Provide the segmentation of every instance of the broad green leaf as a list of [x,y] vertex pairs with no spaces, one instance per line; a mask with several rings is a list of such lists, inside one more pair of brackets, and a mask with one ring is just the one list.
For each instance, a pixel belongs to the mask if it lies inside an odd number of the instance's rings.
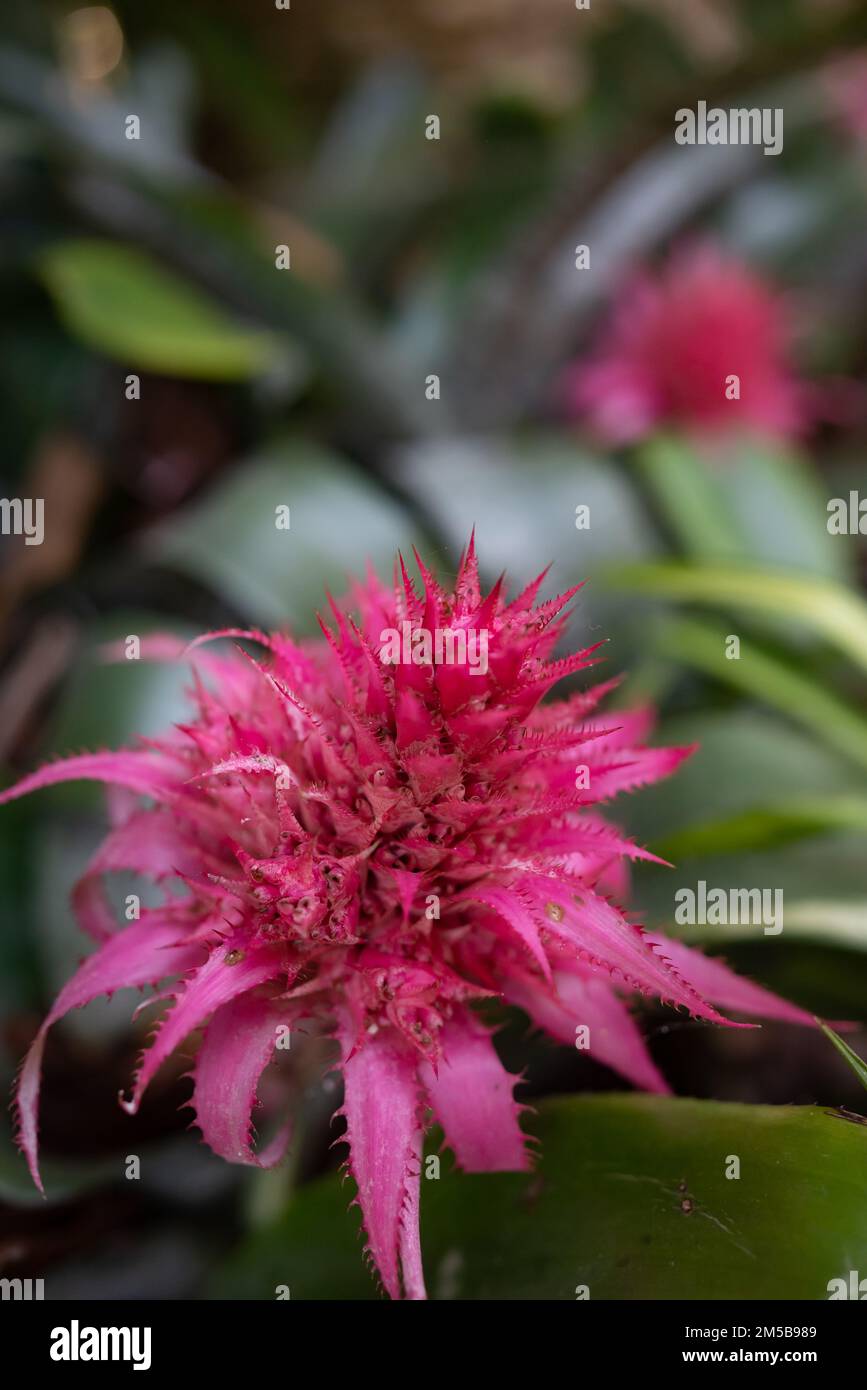
[[826,1024],[821,1023],[822,1031],[830,1040],[856,1075],[863,1086],[867,1089],[867,1063],[845,1042],[843,1038]]
[[[609,460],[595,457],[574,441],[549,434],[529,432],[518,437],[453,437],[420,444],[395,456],[391,465],[395,481],[418,501],[450,546],[453,567],[474,525],[480,563],[490,580],[504,570],[513,592],[551,564],[544,594],[553,595],[578,582],[587,581],[577,598],[568,638],[573,645],[611,639],[605,657],[615,670],[630,665],[625,648],[636,649],[646,615],[640,603],[615,600],[595,578],[615,555],[627,561],[659,554],[660,539],[639,494],[626,473]],[[589,526],[576,528],[577,507],[588,507]]]
[[867,940],[851,913],[867,901],[863,830],[864,774],[795,729],[754,708],[677,718],[661,728],[658,742],[699,746],[672,777],[614,805],[613,816],[641,843],[647,844],[674,864],[674,870],[639,864],[634,869],[632,903],[645,921],[665,931],[703,941],[725,950],[731,939],[761,937],[761,927],[711,926],[673,928],[677,890],[704,879],[710,887],[780,889],[784,895],[784,943],[789,933],[864,949]]
[[237,321],[201,292],[141,252],[110,241],[79,239],[56,243],[40,254],[35,265],[69,331],[93,348],[131,367],[176,376],[228,381],[245,379],[288,364],[297,369],[294,353],[283,340]]
[[[541,1161],[536,1174],[461,1174],[445,1156],[439,1181],[422,1181],[422,1244],[429,1295],[436,1299],[573,1299],[583,1285],[592,1299],[827,1299],[829,1281],[867,1265],[867,1205],[862,1198],[867,1135],[862,1127],[813,1108],[751,1106],[631,1095],[566,1097],[543,1102],[534,1124],[541,1141]],[[374,1283],[364,1274],[356,1214],[346,1211],[351,1192],[335,1176],[300,1190],[282,1220],[254,1234],[216,1274],[209,1293],[220,1298],[273,1299],[277,1285],[289,1285],[292,1299],[374,1298]],[[740,1178],[731,1178],[733,1155],[739,1160]]]
[[608,582],[615,587],[667,599],[698,603],[735,610],[753,611],[782,618],[807,628],[834,645],[860,667],[867,671],[867,602],[835,581],[814,576],[719,566],[694,566],[672,563],[630,565],[608,571]]
[[[659,553],[659,539],[627,476],[611,461],[595,457],[570,439],[543,433],[526,433],[516,438],[453,438],[424,443],[393,458],[392,467],[396,480],[430,510],[446,538],[459,552],[475,524],[480,561],[493,575],[506,567],[516,584],[534,577],[545,564],[552,563],[552,582],[563,587],[567,576],[592,573],[614,551],[624,557],[641,557]],[[576,507],[587,506],[589,525],[576,528]]]
[[359,78],[344,91],[330,115],[326,129],[308,168],[304,192],[304,209],[309,220],[328,235],[350,262],[370,256],[371,239],[379,236],[387,218],[392,237],[397,238],[403,226],[416,224],[420,212],[442,191],[430,177],[430,169],[417,161],[418,143],[430,97],[423,73],[408,65],[384,63],[365,67]]
[[[80,751],[95,751],[134,743],[139,736],[158,736],[170,730],[174,722],[190,711],[184,692],[191,682],[188,663],[139,660],[108,660],[105,648],[124,643],[129,635],[144,638],[151,633],[169,633],[190,641],[198,632],[172,623],[152,612],[120,609],[93,622],[84,630],[75,663],[62,688],[41,745],[41,762]],[[37,793],[36,807],[65,809],[100,808],[104,805],[104,790],[94,783],[78,782],[59,785]]]
[[307,247],[306,253],[294,256],[292,273],[275,273],[274,257],[264,247],[260,220],[236,200],[228,202],[219,190],[197,188],[171,194],[164,188],[154,194],[150,210],[179,242],[178,256],[193,279],[198,271],[195,248],[202,243],[209,247],[209,278],[228,303],[239,294],[261,323],[266,324],[286,342],[298,345],[333,389],[351,415],[359,438],[424,435],[442,426],[447,403],[434,407],[424,398],[424,377],[402,359],[399,346],[388,343],[359,296],[337,273],[332,250],[296,219],[295,225]]
[[693,621],[681,620],[664,627],[660,642],[667,653],[752,696],[773,705],[860,766],[867,769],[867,721],[814,679],[802,674],[753,643],[741,638],[738,658],[729,658],[726,653],[727,635],[721,630]]
[[[867,929],[864,922],[867,899],[864,865],[864,831],[833,831],[787,844],[678,856],[673,870],[640,866],[635,871],[631,904],[639,919],[666,933],[725,952],[732,942],[744,941],[760,945],[769,957],[785,955],[787,946],[801,940],[834,947],[867,950]],[[783,934],[766,937],[762,922],[676,924],[675,917],[679,904],[678,890],[695,889],[703,880],[709,890],[765,890],[783,895]],[[849,1016],[864,1009],[863,987],[858,985],[835,1007]],[[812,1005],[809,990],[795,1002],[821,1011],[818,1004]],[[764,981],[765,954],[758,960],[758,977]]]
[[725,819],[708,821],[688,827],[670,836],[653,842],[654,851],[666,859],[678,862],[694,856],[705,856],[766,848],[789,843],[834,829],[847,828],[867,829],[867,797],[840,796],[835,798],[805,798],[767,806],[759,806]]
[[852,576],[852,550],[846,539],[830,535],[827,525],[827,498],[812,468],[794,452],[749,439],[736,439],[709,452],[676,435],[655,437],[636,451],[635,464],[656,505],[684,552],[696,563],[709,564],[737,560],[756,566],[811,572],[846,582]]
[[745,553],[735,516],[721,485],[718,473],[684,441],[672,436],[660,436],[651,440],[637,451],[635,460],[638,472],[683,551],[698,562],[731,560]]
[[190,666],[185,662],[126,659],[124,646],[128,637],[139,637],[143,642],[152,634],[164,634],[188,642],[198,635],[196,628],[172,622],[149,610],[117,609],[90,624],[84,631],[76,664],[62,692],[45,741],[47,753],[53,756],[68,752],[120,746],[142,736],[159,736],[190,709],[184,693],[191,683]]
[[854,901],[816,900],[802,900],[787,905],[785,911],[786,932],[790,935],[820,939],[863,950],[867,948],[867,893],[863,899]]
[[[848,901],[786,900],[784,907],[784,931],[781,939],[787,943],[808,942],[850,950],[867,951],[867,897],[863,900]],[[665,934],[691,943],[727,949],[729,945],[741,942],[756,942],[761,929],[749,923],[735,923],[720,927],[704,925],[679,925],[671,921],[664,924]],[[852,1001],[863,1009],[863,995],[855,993]]]
[[[856,496],[856,509],[860,500],[863,508],[864,492],[864,464],[863,453],[857,442],[847,437],[842,440],[840,452],[829,459],[823,468],[822,479],[825,495],[824,505],[827,513],[828,504],[833,500],[841,501],[848,506],[853,501],[852,494]],[[862,558],[867,546],[867,515],[859,514],[853,519],[858,533],[848,538],[848,543]],[[836,538],[846,543],[843,538]]]
[[762,709],[741,707],[729,710],[706,711],[670,719],[662,725],[653,741],[662,744],[695,745],[695,749],[671,778],[643,789],[639,795],[614,802],[613,814],[641,840],[652,840],[655,845],[708,824],[731,821],[757,810],[814,800],[832,802],[844,797],[860,799],[865,793],[863,772],[805,734]]
[[369,559],[386,582],[390,580],[398,550],[409,556],[414,541],[429,558],[432,550],[397,502],[354,467],[317,446],[301,440],[277,443],[244,463],[203,499],[190,505],[150,534],[146,547],[151,557],[205,583],[252,622],[288,626],[302,633],[318,633],[315,613],[327,610],[326,587],[340,597],[351,575],[363,577]]
[[814,573],[844,582],[852,578],[853,549],[848,539],[828,533],[827,486],[812,465],[802,456],[789,449],[755,441],[739,441],[714,468],[723,504],[734,519],[744,552],[754,564],[770,570],[780,568]]

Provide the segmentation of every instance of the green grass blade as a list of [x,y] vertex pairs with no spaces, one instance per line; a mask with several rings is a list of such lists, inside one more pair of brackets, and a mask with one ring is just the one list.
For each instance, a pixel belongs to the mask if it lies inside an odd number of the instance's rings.
[[839,582],[814,576],[721,566],[698,566],[670,562],[629,565],[610,570],[606,576],[609,586],[662,598],[761,613],[798,623],[827,640],[863,670],[867,672],[867,603]]
[[823,1031],[854,1072],[863,1086],[867,1089],[867,1063],[832,1029],[828,1025],[817,1019]]
[[778,709],[846,757],[867,769],[867,722],[855,711],[809,676],[804,676],[760,647],[741,638],[739,659],[729,659],[725,653],[725,634],[700,623],[683,619],[667,625],[662,634],[662,645],[670,655]]
[[854,829],[867,831],[867,797],[841,795],[826,797],[814,796],[795,799],[782,804],[752,807],[735,815],[688,826],[652,843],[653,851],[676,864],[693,857],[750,852],[775,847],[836,830]]

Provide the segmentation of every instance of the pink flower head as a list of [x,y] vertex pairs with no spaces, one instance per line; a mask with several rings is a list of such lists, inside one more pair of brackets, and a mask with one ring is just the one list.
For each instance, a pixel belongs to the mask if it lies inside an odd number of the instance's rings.
[[[122,1105],[134,1113],[160,1064],[196,1030],[205,1028],[194,1066],[192,1105],[206,1143],[228,1161],[268,1167],[285,1151],[286,1130],[257,1153],[250,1119],[259,1080],[285,1028],[336,1039],[344,1083],[345,1139],[371,1257],[390,1296],[424,1297],[418,1223],[422,1135],[431,1116],[440,1123],[459,1165],[469,1171],[522,1170],[530,1163],[512,1076],[504,1070],[474,1002],[493,998],[517,1004],[556,1041],[574,1045],[577,1027],[589,1028],[591,1054],[646,1090],[667,1090],[623,999],[636,992],[660,998],[706,1020],[727,1022],[713,1005],[809,1024],[810,1017],[684,945],[645,934],[613,902],[626,859],[654,859],[601,818],[597,805],[672,772],[689,750],[646,748],[647,712],[599,716],[596,708],[614,682],[543,705],[556,682],[591,665],[593,648],[552,660],[573,591],[537,605],[542,576],[509,603],[500,582],[483,596],[472,541],[448,592],[423,567],[419,594],[404,570],[390,589],[372,575],[355,587],[316,642],[296,643],[283,634],[233,633],[260,642],[266,659],[196,653],[195,713],[171,735],[129,750],[80,756],[46,766],[3,794],[4,801],[61,781],[86,777],[110,784],[114,826],[73,892],[77,916],[99,945],[61,992],[23,1063],[17,1091],[19,1140],[38,1185],[36,1103],[46,1030],[69,1010],[116,989],[173,980],[159,997],[169,1001]],[[103,875],[123,868],[184,887],[119,930],[104,897]]]
[[780,437],[794,436],[808,423],[807,388],[795,381],[787,362],[790,333],[786,305],[746,266],[707,246],[676,253],[659,275],[640,274],[619,295],[596,355],[585,363],[577,362],[567,370],[564,386],[567,410],[576,417],[587,418],[594,431],[607,443],[621,444],[637,440],[661,425],[676,425],[701,434],[751,429]]

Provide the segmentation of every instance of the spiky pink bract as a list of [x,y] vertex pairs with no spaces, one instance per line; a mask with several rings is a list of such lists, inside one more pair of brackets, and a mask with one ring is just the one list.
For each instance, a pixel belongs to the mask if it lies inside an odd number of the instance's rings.
[[[654,995],[707,1020],[726,1022],[712,1004],[808,1023],[811,1018],[686,947],[647,936],[607,896],[621,887],[624,860],[654,857],[621,836],[597,811],[597,804],[673,772],[688,750],[646,748],[647,712],[597,714],[613,681],[554,703],[541,703],[559,679],[592,665],[593,649],[551,660],[573,592],[537,605],[541,577],[508,603],[499,584],[483,597],[472,542],[449,593],[422,566],[420,595],[406,575],[389,590],[371,574],[334,613],[321,641],[297,643],[282,634],[245,633],[265,648],[265,660],[196,651],[195,717],[162,740],[51,764],[4,793],[2,801],[63,780],[89,777],[111,784],[113,827],[73,894],[80,923],[100,944],[60,994],[23,1064],[17,1095],[20,1142],[38,1185],[36,1104],[45,1031],[67,1011],[113,990],[174,979],[162,997],[170,1000],[123,1104],[132,1113],[160,1065],[194,1030],[206,1028],[195,1065],[192,1104],[206,1142],[228,1161],[268,1166],[284,1152],[288,1129],[256,1154],[250,1120],[258,1083],[282,1029],[297,1027],[336,1039],[344,1082],[346,1135],[370,1255],[390,1296],[424,1297],[418,1223],[422,1132],[431,1116],[440,1123],[459,1164],[469,1172],[526,1168],[529,1160],[513,1085],[473,1004],[490,996],[517,1004],[553,1038],[574,1045],[577,1027],[588,1026],[591,1054],[650,1091],[667,1089],[623,1000],[634,991]],[[487,662],[383,663],[383,633],[404,623],[415,631],[488,634]],[[103,874],[125,868],[185,887],[119,931],[103,893]],[[162,642],[153,651],[161,659],[178,651]]]
[[620,293],[595,353],[567,369],[563,386],[567,412],[586,421],[602,440],[616,445],[635,441],[662,426],[678,426],[698,435],[751,431],[778,438],[791,438],[802,432],[815,405],[810,388],[797,380],[790,362],[791,330],[789,310],[782,297],[744,264],[708,244],[675,252],[659,273],[634,276]]

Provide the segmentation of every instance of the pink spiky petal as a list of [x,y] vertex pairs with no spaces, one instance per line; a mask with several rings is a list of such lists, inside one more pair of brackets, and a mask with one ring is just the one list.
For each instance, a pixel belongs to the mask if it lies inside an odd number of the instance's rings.
[[670,1088],[650,1056],[641,1033],[623,1001],[604,979],[577,968],[555,972],[551,987],[525,972],[513,975],[506,986],[506,997],[525,1011],[536,1026],[566,1045],[576,1047],[579,1026],[589,1029],[588,1055],[611,1068],[641,1089],[660,1094],[668,1093]]
[[102,995],[111,994],[121,989],[155,984],[166,977],[187,969],[202,956],[201,948],[178,942],[177,927],[171,923],[160,925],[146,919],[130,926],[107,941],[85,961],[62,989],[30,1048],[19,1074],[15,1102],[19,1125],[18,1138],[37,1188],[43,1190],[38,1167],[38,1141],[37,1116],[42,1058],[48,1029],[72,1009],[81,1007]]
[[214,1011],[231,1000],[285,973],[285,954],[280,947],[266,947],[251,951],[237,945],[239,938],[232,936],[220,948],[212,951],[204,965],[194,970],[175,992],[173,1005],[158,1026],[155,1037],[143,1058],[130,1099],[121,1102],[129,1114],[137,1113],[145,1089],[161,1065],[190,1033],[202,1025]]
[[53,785],[79,780],[92,780],[124,788],[141,795],[156,796],[166,792],[171,785],[173,770],[169,761],[155,758],[151,752],[119,751],[80,755],[45,765],[36,771],[0,793],[0,805]]
[[286,1123],[266,1147],[256,1154],[251,1141],[252,1112],[261,1075],[274,1056],[280,1027],[287,1026],[293,1015],[286,1003],[276,1000],[270,1003],[250,993],[221,1005],[206,1030],[196,1059],[192,1105],[204,1140],[216,1154],[230,1162],[266,1168],[272,1167],[282,1159],[291,1136],[291,1123]]
[[420,1179],[420,1111],[417,1063],[388,1040],[365,1041],[355,1050],[354,1033],[344,1025],[340,1034],[343,1056],[345,1141],[349,1146],[349,1169],[355,1181],[368,1245],[387,1292],[393,1299],[401,1296],[401,1273],[405,1287],[415,1289],[415,1297],[424,1296],[418,1237],[406,1224],[417,1210],[417,1192]]
[[737,974],[722,961],[684,943],[653,933],[651,939],[659,950],[691,985],[707,998],[724,1008],[746,1015],[814,1027],[819,1026],[814,1016],[781,998],[772,992]]
[[431,1106],[460,1167],[469,1172],[526,1170],[529,1165],[525,1136],[518,1123],[519,1108],[513,1097],[514,1077],[507,1072],[500,1061],[489,1034],[472,1015],[457,1016],[446,1025],[442,1036],[443,1059],[436,1071],[429,1063],[423,1063],[420,1072]]

